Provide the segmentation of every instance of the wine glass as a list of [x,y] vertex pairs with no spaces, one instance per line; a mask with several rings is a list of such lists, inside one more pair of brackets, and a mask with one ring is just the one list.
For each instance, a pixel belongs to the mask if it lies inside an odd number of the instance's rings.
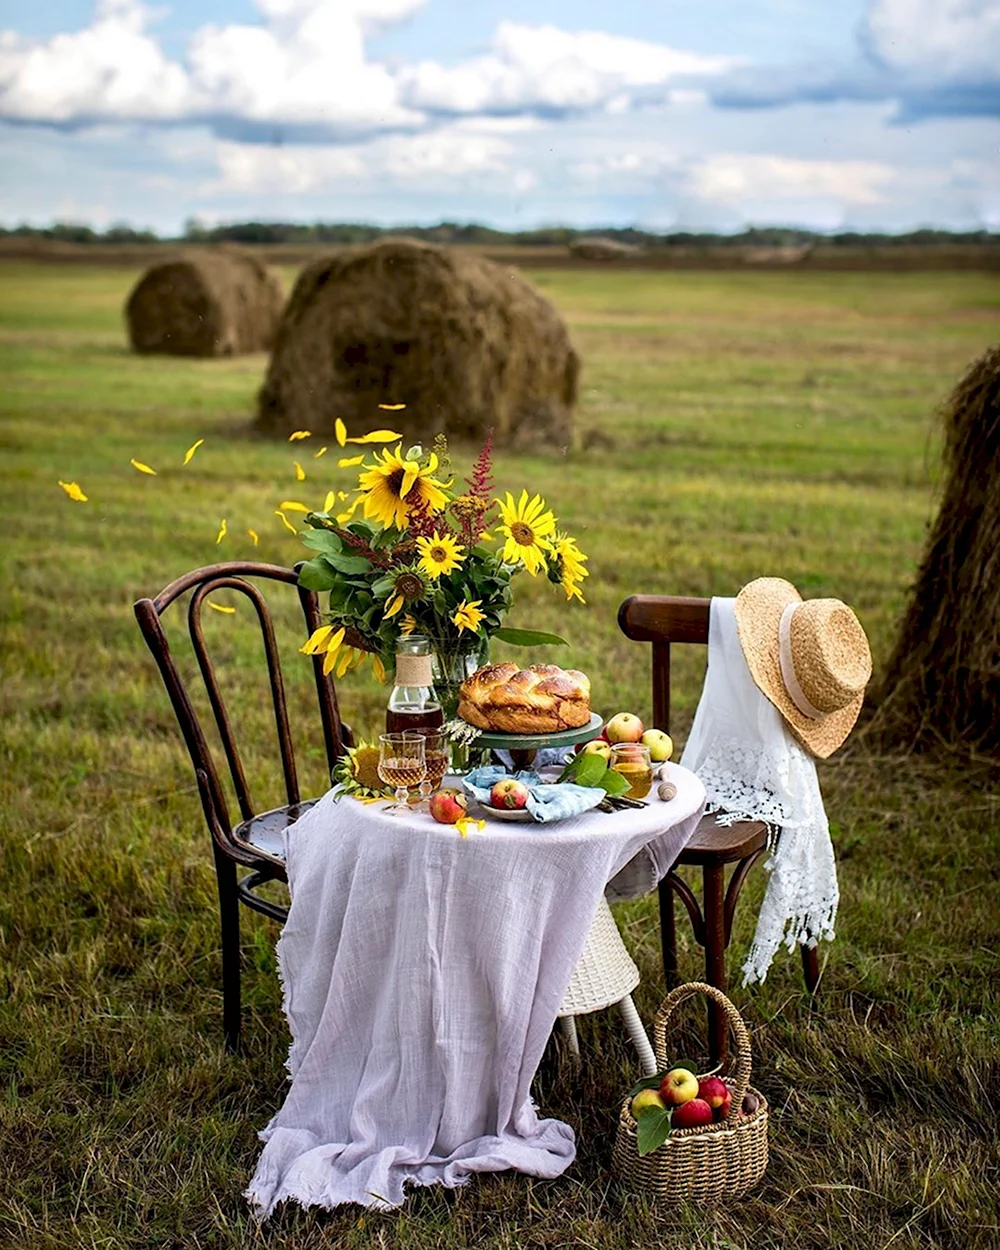
[[387,813],[398,815],[410,812],[407,801],[408,789],[422,782],[426,773],[424,737],[411,732],[382,734],[379,739],[380,753],[377,773],[383,782],[395,788],[395,803],[386,809]]
[[435,729],[405,731],[407,735],[413,734],[423,738],[425,755],[425,775],[420,784],[421,801],[429,803],[430,797],[440,786],[448,765],[448,737],[442,732]]

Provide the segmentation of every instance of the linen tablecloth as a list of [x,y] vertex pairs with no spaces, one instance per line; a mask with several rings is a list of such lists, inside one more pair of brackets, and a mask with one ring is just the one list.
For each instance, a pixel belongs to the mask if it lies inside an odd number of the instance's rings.
[[705,801],[701,782],[688,771],[670,764],[669,775],[679,790],[674,800],[611,815],[592,812],[549,826],[488,822],[485,830],[465,838],[420,812],[398,818],[330,792],[285,833],[291,908],[277,948],[292,1041],[288,1061],[290,1083],[284,1103],[260,1136],[266,1143],[247,1194],[262,1219],[285,1199],[328,1208],[346,1202],[388,1208],[404,1201],[404,1184],[459,1186],[473,1174],[514,1168],[538,1177],[558,1177],[575,1157],[574,1131],[561,1121],[539,1118],[529,1096],[531,1083],[606,884],[615,878],[616,897],[646,891],[673,863],[697,825]]

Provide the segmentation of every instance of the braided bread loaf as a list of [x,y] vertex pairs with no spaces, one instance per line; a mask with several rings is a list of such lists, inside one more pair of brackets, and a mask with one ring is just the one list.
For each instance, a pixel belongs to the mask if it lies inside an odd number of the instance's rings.
[[590,681],[586,675],[576,670],[565,670],[553,665],[534,665],[520,671],[515,663],[485,665],[467,679],[460,688],[458,717],[483,730],[525,734],[550,733],[586,725],[590,715]]

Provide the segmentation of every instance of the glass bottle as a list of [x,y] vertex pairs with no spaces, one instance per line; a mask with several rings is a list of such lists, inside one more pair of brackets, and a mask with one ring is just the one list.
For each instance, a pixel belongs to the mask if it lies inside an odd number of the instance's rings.
[[399,733],[407,730],[438,729],[444,722],[443,710],[433,687],[431,647],[428,638],[418,635],[411,635],[397,642],[395,682],[389,698],[386,713],[386,733]]

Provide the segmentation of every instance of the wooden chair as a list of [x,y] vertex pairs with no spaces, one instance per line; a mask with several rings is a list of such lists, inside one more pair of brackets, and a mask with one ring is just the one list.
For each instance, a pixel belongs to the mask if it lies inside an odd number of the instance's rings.
[[[766,851],[767,827],[761,822],[738,822],[722,828],[712,816],[705,816],[674,867],[693,866],[702,869],[703,893],[701,906],[687,882],[673,870],[658,884],[663,968],[668,989],[677,983],[676,926],[673,895],[680,897],[691,919],[695,939],[705,952],[705,981],[725,992],[726,988],[726,955],[738,898],[751,868]],[[671,645],[677,643],[708,644],[710,599],[638,594],[623,601],[618,612],[619,627],[629,639],[652,643],[653,724],[669,733],[670,719]],[[727,1032],[724,1014],[712,1005],[709,1018],[709,1045],[713,1058],[723,1057]],[[803,946],[801,950],[805,980],[810,993],[815,992],[819,978],[817,950]],[[726,884],[726,870],[732,864],[732,871]]]
[[[301,798],[291,737],[281,668],[270,611],[257,580],[295,587],[304,616],[306,636],[323,623],[316,593],[297,587],[297,570],[255,562],[232,562],[199,568],[173,581],[153,599],[140,599],[133,605],[138,624],[159,668],[193,764],[204,814],[212,839],[219,894],[223,974],[223,1023],[227,1048],[234,1052],[240,1045],[241,1018],[239,904],[283,922],[288,909],[256,893],[268,881],[287,881],[283,859],[282,831],[316,801]],[[206,644],[201,615],[209,594],[224,588],[244,594],[254,608],[261,631],[287,801],[283,807],[261,812],[255,807],[233,727]],[[221,780],[201,724],[169,646],[161,618],[168,608],[190,590],[186,621],[229,769],[241,819],[234,826]],[[334,681],[322,673],[322,655],[312,660],[327,762],[331,769],[350,743],[350,729],[341,723]]]

